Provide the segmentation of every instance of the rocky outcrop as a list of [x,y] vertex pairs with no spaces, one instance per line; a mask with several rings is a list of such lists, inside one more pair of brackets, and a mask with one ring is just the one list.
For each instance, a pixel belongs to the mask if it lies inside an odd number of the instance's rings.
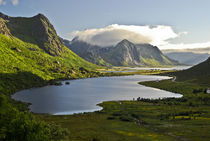
[[7,36],[11,36],[11,34],[8,28],[7,27],[6,22],[7,21],[1,18],[0,19],[0,34],[3,34]]
[[[47,17],[46,18],[43,14],[39,14],[33,17],[28,18],[24,17],[10,17],[1,13],[0,14],[0,18],[4,20],[5,25],[4,26],[0,20],[0,24],[2,25],[0,30],[1,30],[0,32],[3,32],[4,31],[4,33],[9,35],[9,33],[10,33],[16,37],[24,41],[36,44],[41,48],[51,55],[56,56],[61,56],[64,51],[63,47],[64,47],[63,43],[57,35],[57,34],[53,26],[50,22]],[[1,29],[4,28],[5,26],[8,28],[8,32],[5,32],[7,30],[3,30],[3,31]]]

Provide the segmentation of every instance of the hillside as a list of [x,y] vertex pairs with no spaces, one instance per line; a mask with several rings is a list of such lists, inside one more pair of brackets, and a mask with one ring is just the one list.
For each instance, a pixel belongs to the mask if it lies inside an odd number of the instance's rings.
[[194,66],[189,69],[173,73],[171,74],[174,75],[177,77],[176,81],[186,81],[196,83],[207,85],[210,85],[210,58],[207,59],[207,60],[199,64]]
[[165,53],[165,55],[169,58],[170,58],[174,60],[176,60],[183,64],[190,65],[195,65],[200,63],[206,60],[210,55],[206,53],[201,53],[185,52],[168,52],[170,53]]
[[88,71],[94,70],[97,66],[90,63],[81,58],[64,46],[64,45],[60,39],[57,35],[55,30],[47,18],[43,14],[39,14],[31,18],[17,17],[10,17],[1,13],[0,16],[0,21],[1,26],[0,33],[2,33],[0,36],[0,54],[1,52],[0,61],[1,68],[0,73],[11,73],[30,72],[46,80],[54,79],[59,78],[74,78],[81,77],[85,76],[84,70],[86,70],[86,75]]
[[120,42],[115,46],[107,47],[102,47],[94,45],[89,44],[85,42],[81,41],[76,38],[69,42],[65,40],[64,39],[64,44],[70,49],[81,57],[95,64],[105,66],[110,66],[108,65],[117,66],[138,66],[143,67],[147,66],[151,67],[164,66],[169,66],[178,65],[178,62],[175,61],[166,57],[158,48],[149,44],[134,44],[128,40],[124,40]]

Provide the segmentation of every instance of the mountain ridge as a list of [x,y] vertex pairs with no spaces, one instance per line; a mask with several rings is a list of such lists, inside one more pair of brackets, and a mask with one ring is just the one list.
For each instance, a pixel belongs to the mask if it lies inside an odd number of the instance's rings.
[[202,53],[186,52],[171,52],[169,53],[165,53],[166,56],[170,58],[178,61],[183,64],[190,65],[196,65],[206,60],[210,55],[207,53]]
[[106,47],[101,47],[96,45],[92,45],[83,41],[81,41],[77,39],[73,39],[72,42],[65,40],[63,40],[64,44],[71,50],[77,54],[81,57],[93,63],[99,65],[103,65],[101,66],[108,64],[114,66],[137,66],[141,67],[148,66],[154,66],[152,67],[159,66],[169,66],[178,65],[179,63],[165,56],[164,55],[158,48],[149,44],[134,44],[126,39],[123,40],[114,46]]
[[62,52],[64,52],[63,47],[64,46],[62,42],[58,36],[57,35],[56,31],[53,26],[50,22],[47,17],[46,17],[42,14],[38,14],[32,17],[11,17],[6,15],[2,13],[0,13],[0,17],[7,22],[5,22],[5,23],[11,34],[16,37],[23,41],[32,43],[37,45],[51,55],[56,56],[61,56]]

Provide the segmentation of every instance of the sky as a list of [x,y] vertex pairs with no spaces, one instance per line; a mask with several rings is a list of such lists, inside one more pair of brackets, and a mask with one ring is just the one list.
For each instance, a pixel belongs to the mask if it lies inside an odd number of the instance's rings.
[[51,22],[54,26],[59,36],[71,40],[74,36],[78,36],[82,40],[98,45],[105,46],[112,44],[114,45],[122,39],[126,38],[135,43],[149,43],[157,46],[161,49],[169,49],[198,48],[210,46],[210,0],[0,0],[0,11],[10,16],[21,16],[30,17],[42,12]]

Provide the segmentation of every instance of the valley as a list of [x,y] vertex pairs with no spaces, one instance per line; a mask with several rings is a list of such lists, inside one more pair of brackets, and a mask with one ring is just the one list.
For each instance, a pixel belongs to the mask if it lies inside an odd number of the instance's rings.
[[[174,54],[165,54],[156,46],[148,42],[147,36],[138,35],[146,40],[136,43],[131,37],[137,36],[137,32],[132,36],[126,36],[130,39],[125,39],[121,37],[111,46],[105,46],[95,45],[85,41],[91,37],[85,35],[84,41],[78,37],[74,37],[72,41],[66,40],[59,36],[48,18],[42,14],[38,14],[32,17],[12,17],[0,12],[0,130],[0,140],[5,141],[55,141],[59,140],[68,141],[134,141],[145,140],[174,141],[179,140],[188,141],[208,141],[210,137],[210,95],[208,91],[210,87],[210,59],[208,54],[197,54],[193,53],[175,54],[175,58],[170,56]],[[158,30],[165,29],[164,26],[158,26],[154,29],[148,26],[146,29]],[[168,40],[164,35],[164,44]],[[118,27],[118,25],[113,25],[108,28]],[[85,33],[90,30],[84,30]],[[162,35],[160,31],[158,36]]]

